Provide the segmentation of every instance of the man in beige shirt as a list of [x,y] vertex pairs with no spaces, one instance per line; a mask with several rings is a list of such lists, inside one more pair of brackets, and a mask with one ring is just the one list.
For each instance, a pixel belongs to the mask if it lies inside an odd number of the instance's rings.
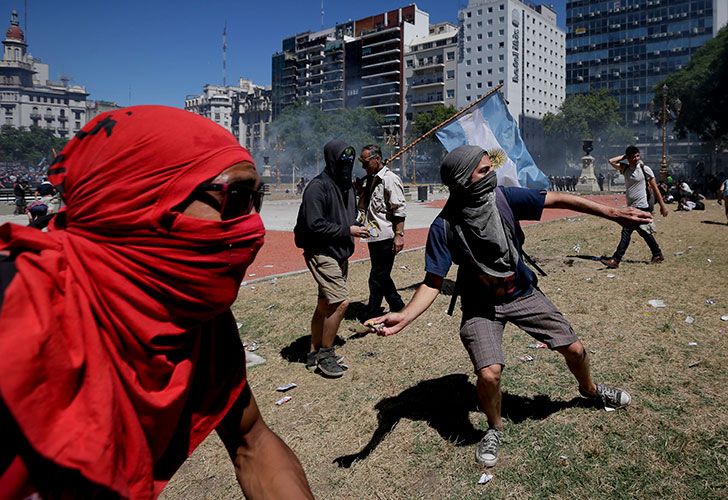
[[362,148],[360,160],[367,174],[365,181],[357,183],[359,217],[371,235],[366,239],[370,253],[371,269],[368,282],[370,294],[367,308],[362,315],[362,320],[382,314],[382,300],[386,299],[391,311],[399,311],[405,306],[390,275],[396,254],[404,248],[404,223],[406,215],[406,207],[403,186],[400,178],[383,164],[381,149],[376,145],[369,145]]

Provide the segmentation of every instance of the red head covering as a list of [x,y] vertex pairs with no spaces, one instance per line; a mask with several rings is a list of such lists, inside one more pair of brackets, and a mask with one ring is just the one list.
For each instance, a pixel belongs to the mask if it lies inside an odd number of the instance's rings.
[[78,470],[82,476],[125,497],[152,498],[191,451],[217,425],[245,385],[244,354],[230,310],[246,270],[263,241],[264,229],[257,213],[225,221],[210,221],[183,216],[176,208],[200,184],[236,163],[253,160],[230,133],[207,119],[179,109],[155,106],[139,106],[105,113],[92,120],[67,145],[48,170],[50,181],[62,191],[65,205],[48,233],[10,224],[0,225],[0,247],[13,251],[18,272],[6,292],[0,318],[0,396],[35,452],[60,466]]

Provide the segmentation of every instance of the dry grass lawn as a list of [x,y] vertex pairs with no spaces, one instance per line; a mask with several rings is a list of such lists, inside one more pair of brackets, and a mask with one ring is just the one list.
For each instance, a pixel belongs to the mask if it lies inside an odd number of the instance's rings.
[[[302,362],[308,343],[308,324],[317,294],[311,277],[306,273],[243,287],[234,308],[245,340],[256,340],[268,363],[250,370],[249,379],[266,422],[296,451],[317,498],[427,499],[497,497],[618,498],[626,497],[725,498],[728,487],[728,373],[725,368],[728,323],[719,319],[728,312],[728,227],[702,221],[725,221],[722,208],[710,201],[706,212],[672,213],[658,222],[658,238],[667,259],[662,265],[650,266],[647,245],[636,235],[621,268],[611,271],[587,256],[611,255],[619,239],[619,226],[587,216],[528,226],[526,248],[549,274],[539,284],[571,322],[589,350],[595,379],[621,385],[634,395],[629,410],[610,413],[583,405],[560,354],[527,348],[532,338],[509,325],[504,340],[507,364],[503,379],[506,437],[492,483],[482,486],[475,484],[484,469],[474,461],[474,447],[486,427],[485,417],[477,410],[472,367],[457,335],[460,315],[445,315],[450,298],[443,293],[431,308],[405,331],[389,338],[351,336],[344,322],[340,334],[343,344],[338,350],[352,367],[341,380],[328,380],[306,371]],[[165,490],[163,498],[242,498],[232,468],[217,435],[212,434],[190,458]],[[398,256],[393,275],[404,296],[408,299],[423,276],[423,252],[417,251]],[[351,292],[355,301],[366,301],[369,263],[351,265]],[[290,403],[275,407],[277,385],[296,382]],[[650,299],[663,299],[668,307],[655,310],[646,303]],[[527,364],[517,360],[522,354],[533,354],[535,361]]]

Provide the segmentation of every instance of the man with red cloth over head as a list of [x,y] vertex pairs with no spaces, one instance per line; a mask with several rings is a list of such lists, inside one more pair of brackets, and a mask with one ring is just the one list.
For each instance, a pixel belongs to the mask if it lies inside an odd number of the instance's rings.
[[304,473],[293,452],[264,424],[246,379],[244,352],[230,308],[246,269],[263,243],[264,229],[258,211],[261,199],[260,182],[250,155],[227,131],[205,118],[178,109],[155,106],[137,106],[98,115],[70,141],[48,170],[50,181],[61,192],[66,205],[51,224],[49,233],[8,223],[0,227],[0,248],[11,255],[0,270],[0,497],[23,497],[36,491],[43,497],[88,497],[155,498],[182,463],[212,430],[216,428],[232,459],[241,488],[247,497],[312,498]]

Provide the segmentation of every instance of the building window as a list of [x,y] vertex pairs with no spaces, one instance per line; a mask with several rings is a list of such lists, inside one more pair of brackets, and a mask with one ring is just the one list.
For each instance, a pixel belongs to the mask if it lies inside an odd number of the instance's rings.
[[476,84],[477,88],[482,88],[482,82],[479,82]]
[[447,92],[447,98],[451,99],[455,97],[455,93],[454,89],[448,89]]
[[447,73],[447,79],[450,80],[454,79],[455,77],[455,71],[453,70],[448,70]]
[[453,51],[446,53],[447,60],[450,61],[455,59],[455,52]]
[[471,90],[471,84],[469,83],[465,85],[466,89],[467,90]]
[[471,77],[471,72],[467,71],[469,72],[466,72],[466,77],[469,78]]

